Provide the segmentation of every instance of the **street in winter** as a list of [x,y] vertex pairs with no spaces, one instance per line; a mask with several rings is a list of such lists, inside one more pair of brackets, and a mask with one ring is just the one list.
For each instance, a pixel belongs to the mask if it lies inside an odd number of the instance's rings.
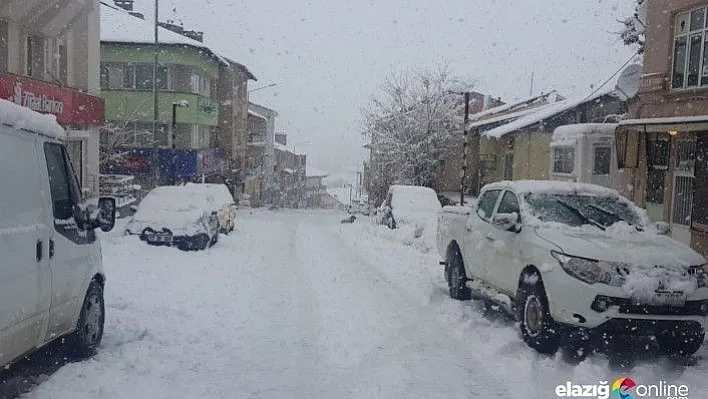
[[11,398],[304,398],[701,399],[708,389],[708,117],[708,0],[608,0],[595,2],[520,0],[508,2],[393,0],[375,2],[128,0],[0,0],[0,319],[0,399]]

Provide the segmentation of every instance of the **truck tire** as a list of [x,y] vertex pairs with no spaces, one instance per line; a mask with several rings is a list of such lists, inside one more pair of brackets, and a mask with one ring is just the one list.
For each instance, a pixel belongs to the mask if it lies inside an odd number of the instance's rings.
[[[560,339],[560,332],[558,326],[552,318],[550,314],[548,302],[544,287],[540,277],[535,271],[536,279],[526,279],[522,278],[517,297],[517,307],[519,314],[520,327],[524,340],[528,346],[543,354],[552,354],[556,353],[559,347]],[[530,283],[524,281],[536,281],[532,283]]]
[[448,251],[446,274],[449,290],[450,297],[455,300],[466,301],[471,299],[471,291],[466,284],[468,280],[459,250],[455,247]]
[[103,294],[103,290],[100,284],[94,280],[90,284],[83,302],[80,315],[75,332],[67,339],[69,353],[73,356],[81,358],[85,358],[94,355],[101,342],[104,327],[105,317],[105,311]]

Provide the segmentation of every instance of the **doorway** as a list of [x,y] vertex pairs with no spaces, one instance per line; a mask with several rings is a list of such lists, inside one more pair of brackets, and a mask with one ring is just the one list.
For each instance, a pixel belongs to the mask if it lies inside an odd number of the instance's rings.
[[696,146],[695,135],[691,134],[684,137],[677,138],[674,142],[675,151],[673,171],[673,182],[671,216],[671,235],[674,239],[687,245],[691,244],[691,231],[690,231],[692,212],[695,171],[695,154]]

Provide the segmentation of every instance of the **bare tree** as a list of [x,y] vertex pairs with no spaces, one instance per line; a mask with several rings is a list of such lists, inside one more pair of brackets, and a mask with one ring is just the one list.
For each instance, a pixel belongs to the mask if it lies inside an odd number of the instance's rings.
[[135,147],[139,144],[151,146],[154,142],[152,132],[146,129],[139,129],[135,127],[134,120],[127,120],[117,123],[108,123],[100,129],[100,138],[101,148],[99,162],[100,167],[120,160],[131,152],[126,148]]
[[392,183],[412,184],[431,187],[434,183],[436,173],[441,161],[455,143],[453,136],[461,133],[463,117],[463,99],[459,92],[471,90],[472,84],[453,75],[445,64],[433,70],[392,72],[381,85],[379,93],[372,97],[369,104],[361,110],[364,134],[370,142],[372,154],[371,186],[375,191],[384,190]]
[[636,46],[638,54],[643,54],[645,42],[646,18],[648,0],[635,0],[636,4],[634,13],[630,16],[618,21],[624,26],[619,33],[620,37],[625,45],[632,46]]

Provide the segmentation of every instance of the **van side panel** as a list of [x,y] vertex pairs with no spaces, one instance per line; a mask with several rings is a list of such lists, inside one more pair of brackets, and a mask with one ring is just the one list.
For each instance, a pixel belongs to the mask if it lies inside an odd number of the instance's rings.
[[47,325],[49,306],[49,296],[40,294],[50,287],[44,286],[48,280],[48,242],[50,231],[46,221],[45,207],[40,192],[39,160],[36,149],[38,138],[36,134],[16,130],[0,124],[0,184],[4,185],[0,192],[0,364],[6,364],[38,345],[43,337]]

